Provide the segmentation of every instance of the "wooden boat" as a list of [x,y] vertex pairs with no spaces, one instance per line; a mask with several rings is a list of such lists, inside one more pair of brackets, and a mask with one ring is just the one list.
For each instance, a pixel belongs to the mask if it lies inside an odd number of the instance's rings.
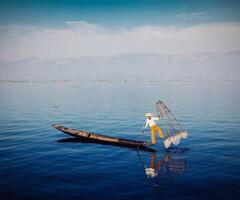
[[54,124],[53,127],[58,130],[75,137],[81,139],[82,141],[86,141],[94,143],[107,144],[109,144],[117,146],[122,146],[131,148],[135,148],[141,150],[149,151],[153,152],[157,150],[154,149],[149,147],[147,142],[140,141],[134,140],[124,139],[113,137],[108,136],[99,134],[92,133],[85,131],[81,130],[77,130],[69,128],[67,128],[63,126],[58,124]]

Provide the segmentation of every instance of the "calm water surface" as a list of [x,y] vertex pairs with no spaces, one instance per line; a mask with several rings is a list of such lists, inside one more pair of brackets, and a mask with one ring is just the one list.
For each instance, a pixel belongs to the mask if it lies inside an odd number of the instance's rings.
[[[165,81],[157,83],[90,83],[72,82],[34,83],[0,83],[0,90],[1,94],[0,101],[0,199],[7,200],[52,199],[171,199],[238,199],[240,194],[240,161],[239,157],[240,147],[240,100],[239,81]],[[148,152],[138,152],[132,149],[88,143],[65,142],[58,141],[70,137],[52,128],[51,124],[60,123],[66,126],[123,138],[138,139],[144,122],[144,113],[149,112],[155,112],[155,102],[160,99],[166,103],[189,132],[189,138],[182,141],[178,150],[163,151],[161,141],[158,146],[159,150],[155,155]],[[144,168],[149,166],[154,163],[159,175],[154,178],[147,178]],[[147,132],[144,139],[149,139]]]

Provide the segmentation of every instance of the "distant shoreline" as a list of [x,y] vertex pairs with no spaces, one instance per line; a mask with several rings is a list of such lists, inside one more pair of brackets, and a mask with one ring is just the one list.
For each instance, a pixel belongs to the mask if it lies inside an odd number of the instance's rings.
[[74,83],[82,82],[89,83],[153,83],[174,82],[193,82],[198,81],[217,82],[236,82],[240,81],[240,79],[212,79],[206,78],[208,79],[200,78],[194,78],[190,79],[164,79],[154,80],[148,79],[144,80],[137,80],[119,79],[101,79],[93,80],[95,79],[83,80],[72,80],[68,79],[58,80],[0,80],[0,84],[3,83],[71,83],[69,82]]

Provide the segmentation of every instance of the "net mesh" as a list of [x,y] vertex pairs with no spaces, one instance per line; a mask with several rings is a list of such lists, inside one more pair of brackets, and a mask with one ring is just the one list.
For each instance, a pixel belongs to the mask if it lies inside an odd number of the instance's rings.
[[[160,125],[163,130],[163,132],[167,133],[167,137],[174,136],[183,132],[187,132],[186,131],[175,117],[168,107],[161,101],[159,100],[156,104],[157,113],[160,118]],[[176,143],[178,143],[177,140]]]

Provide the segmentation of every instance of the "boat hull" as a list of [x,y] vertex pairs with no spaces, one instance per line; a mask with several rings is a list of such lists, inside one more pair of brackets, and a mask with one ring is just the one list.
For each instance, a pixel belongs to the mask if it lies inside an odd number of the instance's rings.
[[67,134],[75,137],[81,139],[81,140],[86,142],[86,141],[94,143],[107,144],[109,144],[117,146],[122,146],[131,148],[135,148],[141,150],[151,151],[154,152],[155,150],[155,149],[148,147],[148,143],[146,142],[134,140],[125,139],[107,136],[106,135],[91,133],[87,131],[77,130],[70,128],[65,127],[61,125],[55,124],[51,126],[55,127],[54,128]]

